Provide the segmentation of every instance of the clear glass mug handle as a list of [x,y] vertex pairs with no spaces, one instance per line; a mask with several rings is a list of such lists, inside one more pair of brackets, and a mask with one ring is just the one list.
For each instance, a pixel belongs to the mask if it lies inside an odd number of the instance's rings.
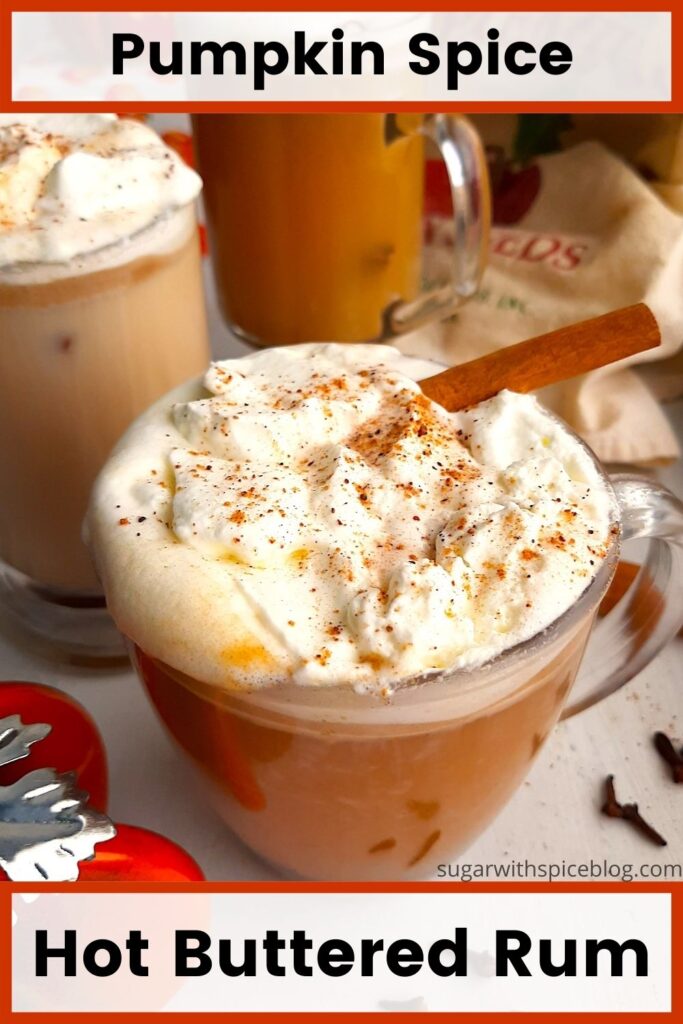
[[638,575],[622,599],[604,618],[598,620],[593,630],[578,678],[572,691],[574,699],[564,710],[561,718],[567,718],[593,705],[624,685],[651,662],[655,656],[683,627],[683,504],[666,488],[646,478],[624,474],[613,477],[612,482],[621,512],[622,540],[649,539],[647,556]]
[[[477,291],[486,261],[491,213],[489,178],[485,153],[480,138],[471,124],[461,115],[434,114],[423,117],[417,129],[436,145],[444,162],[450,183],[454,229],[451,280],[441,287],[422,293],[415,301],[397,303],[388,311],[386,321],[386,336],[391,337],[413,330],[434,319],[443,319]],[[404,133],[401,128],[401,119],[388,114],[387,141]]]

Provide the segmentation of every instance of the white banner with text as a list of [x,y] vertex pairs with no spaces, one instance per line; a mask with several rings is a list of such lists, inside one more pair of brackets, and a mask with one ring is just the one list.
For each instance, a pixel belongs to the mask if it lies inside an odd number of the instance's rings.
[[665,11],[621,12],[223,12],[92,12],[15,12],[12,21],[12,100],[27,102],[179,102],[312,101],[398,102],[405,101],[526,102],[667,102],[671,96],[671,14]]

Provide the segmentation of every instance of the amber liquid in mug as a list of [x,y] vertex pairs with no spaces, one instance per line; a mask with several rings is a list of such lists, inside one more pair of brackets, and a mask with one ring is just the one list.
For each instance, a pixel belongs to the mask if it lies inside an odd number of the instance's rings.
[[385,114],[235,115],[195,115],[194,133],[204,190],[213,263],[223,314],[231,326],[255,345],[273,345],[312,341],[371,341],[382,336],[386,311],[398,300],[412,301],[419,292],[424,160],[422,135],[416,134],[417,118],[405,127],[414,132],[385,142]]
[[0,475],[4,488],[0,505],[0,559],[44,586],[83,591],[96,590],[97,582],[88,553],[80,536],[90,488],[109,451],[132,420],[167,390],[205,370],[209,355],[197,234],[193,226],[176,248],[99,271],[40,283],[9,283],[7,276],[0,284]]
[[192,680],[135,649],[139,672],[163,722],[202,772],[222,816],[247,845],[280,870],[310,879],[356,879],[425,877],[461,853],[491,821],[524,778],[534,758],[558,718],[581,659],[592,620],[591,614],[551,660],[535,671],[522,668],[509,696],[476,713],[449,721],[381,725],[376,714],[370,724],[338,723],[302,721],[278,715],[269,722],[260,711],[258,722],[249,712],[248,697],[220,692]]

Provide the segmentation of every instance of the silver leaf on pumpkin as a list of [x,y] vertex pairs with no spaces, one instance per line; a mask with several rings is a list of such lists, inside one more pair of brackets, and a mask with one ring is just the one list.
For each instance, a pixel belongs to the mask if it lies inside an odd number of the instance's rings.
[[[10,785],[0,787],[0,865],[11,880],[17,882],[52,881],[75,881],[78,877],[80,862],[92,858],[96,844],[112,838],[117,833],[114,824],[104,815],[87,807],[87,794],[77,789],[75,777],[72,773],[60,774],[49,768],[41,768],[30,772]],[[0,719],[0,766],[28,756],[30,745],[45,737],[51,728],[46,725],[23,725],[18,715]]]
[[30,745],[45,738],[51,730],[52,726],[42,723],[24,725],[19,715],[13,715],[0,719],[0,767],[30,755]]

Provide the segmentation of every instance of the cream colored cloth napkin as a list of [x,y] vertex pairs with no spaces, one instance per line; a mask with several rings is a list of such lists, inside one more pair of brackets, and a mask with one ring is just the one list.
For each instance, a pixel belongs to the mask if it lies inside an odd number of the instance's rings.
[[[559,153],[537,159],[536,194],[514,225],[493,227],[490,257],[479,294],[448,320],[405,336],[397,343],[403,351],[455,364],[569,323],[640,301],[648,303],[657,317],[662,335],[662,349],[544,390],[540,397],[580,433],[603,461],[647,463],[670,460],[680,454],[677,441],[655,395],[629,366],[632,362],[665,359],[683,347],[683,217],[669,206],[627,165],[600,144],[588,142]],[[451,222],[442,219],[434,222],[433,243],[428,250],[427,277],[442,278],[447,271]]]

